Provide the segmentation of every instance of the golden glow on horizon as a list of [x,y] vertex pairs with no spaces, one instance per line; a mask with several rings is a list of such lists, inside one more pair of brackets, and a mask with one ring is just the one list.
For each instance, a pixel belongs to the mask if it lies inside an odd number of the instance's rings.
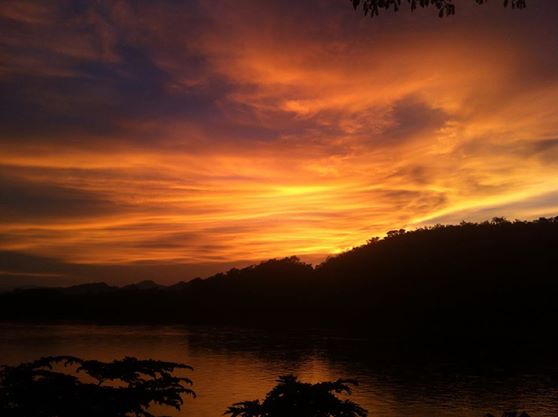
[[[106,132],[77,130],[54,134],[48,131],[4,139],[0,165],[17,189],[27,187],[60,199],[60,212],[50,206],[46,215],[28,210],[2,221],[0,248],[87,263],[125,263],[143,261],[198,263],[252,261],[297,254],[313,262],[396,228],[490,218],[495,215],[526,218],[558,214],[558,143],[558,79],[542,70],[541,81],[525,77],[537,58],[548,65],[544,50],[538,58],[527,41],[519,44],[485,22],[472,34],[470,21],[436,22],[430,27],[417,25],[421,36],[407,39],[400,28],[382,28],[383,48],[371,48],[362,40],[380,33],[367,21],[361,21],[351,12],[332,17],[330,31],[321,40],[319,18],[305,30],[296,22],[263,8],[264,20],[254,22],[243,1],[235,13],[224,19],[202,5],[203,12],[213,25],[183,38],[162,24],[172,11],[144,12],[145,26],[138,29],[128,7],[115,8],[113,18],[134,33],[156,67],[166,72],[165,99],[174,100],[194,87],[210,97],[211,106],[221,112],[216,121],[211,111],[189,119],[171,113],[150,117],[116,116],[115,128]],[[41,47],[72,59],[116,63],[124,60],[111,40],[116,29],[102,26],[105,44],[102,54],[86,41],[60,46],[49,37]],[[74,75],[75,67],[47,60],[41,68],[17,56],[0,71],[0,80],[37,71],[60,80]],[[36,95],[32,99],[70,111],[75,98]],[[202,56],[207,68],[199,74],[190,74],[191,63],[182,61],[177,51]],[[42,8],[27,25],[49,25]],[[220,90],[207,92],[216,79],[225,86]],[[90,92],[90,100],[101,100],[106,92]],[[345,29],[354,24],[356,37]],[[170,45],[158,48],[166,39]],[[6,42],[26,42],[18,38]]]

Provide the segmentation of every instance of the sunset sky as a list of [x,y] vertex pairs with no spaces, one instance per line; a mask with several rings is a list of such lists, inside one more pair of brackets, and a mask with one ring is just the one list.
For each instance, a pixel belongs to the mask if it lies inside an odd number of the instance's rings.
[[314,263],[395,228],[411,229],[423,225],[487,219],[497,216],[526,219],[558,215],[558,1],[529,0],[526,11],[504,9],[500,0],[479,7],[474,1],[457,0],[457,15],[439,20],[434,9],[383,14],[374,20],[354,11],[349,0],[257,0],[178,1],[5,1],[0,3],[0,287],[97,281],[122,283],[148,278],[167,284],[271,258],[295,255]]

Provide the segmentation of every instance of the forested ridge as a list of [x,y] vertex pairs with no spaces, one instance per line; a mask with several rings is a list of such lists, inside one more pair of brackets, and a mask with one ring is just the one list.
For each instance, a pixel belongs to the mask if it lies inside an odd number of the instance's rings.
[[366,244],[329,258],[315,268],[294,257],[271,260],[242,269],[234,269],[207,278],[183,282],[168,287],[146,282],[119,288],[100,283],[63,288],[46,288],[18,290],[0,295],[0,318],[11,320],[71,320],[105,322],[148,322],[249,325],[283,327],[301,326],[359,328],[377,337],[419,339],[453,338],[474,340],[488,336],[501,337],[512,334],[516,337],[553,338],[548,330],[558,317],[558,277],[556,273],[558,246],[558,218],[540,218],[533,222],[511,221],[500,218],[481,223],[429,227],[407,232],[403,230],[390,231],[383,239],[373,238]]

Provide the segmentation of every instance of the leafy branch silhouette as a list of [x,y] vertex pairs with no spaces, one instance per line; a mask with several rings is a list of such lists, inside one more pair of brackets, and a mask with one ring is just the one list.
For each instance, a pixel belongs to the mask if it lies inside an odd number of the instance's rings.
[[[361,5],[365,15],[370,14],[371,17],[378,16],[380,11],[392,9],[397,12],[401,8],[402,0],[350,0],[352,3],[355,10]],[[402,1],[408,3],[413,11],[418,7],[416,6],[425,7],[434,6],[438,11],[439,17],[445,17],[455,14],[456,8],[453,0],[404,0]],[[526,7],[526,0],[502,0],[505,7],[511,5],[512,8],[517,9],[522,9]],[[473,0],[478,4],[484,4],[489,0]]]
[[[130,357],[107,363],[94,360],[84,360],[71,356],[47,357],[28,363],[0,368],[0,414],[4,417],[129,417],[156,417],[147,410],[153,404],[173,407],[179,410],[183,403],[182,394],[195,397],[194,391],[186,386],[193,384],[189,378],[172,375],[178,369],[193,370],[190,366],[178,363],[152,360],[140,360]],[[74,367],[74,374],[55,370],[62,367]],[[78,378],[80,374],[91,382],[85,382]]]

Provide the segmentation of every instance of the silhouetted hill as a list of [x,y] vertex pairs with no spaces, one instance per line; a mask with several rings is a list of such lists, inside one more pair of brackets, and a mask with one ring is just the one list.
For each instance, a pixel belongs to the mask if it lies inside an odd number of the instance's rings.
[[117,287],[110,286],[107,284],[102,282],[100,283],[93,283],[83,284],[64,288],[56,289],[64,294],[71,295],[90,295],[97,294],[105,292],[117,290]]
[[270,260],[256,265],[166,287],[148,281],[119,289],[100,284],[62,289],[28,289],[0,295],[0,317],[6,319],[49,319],[111,321],[141,321],[263,325],[268,326],[321,326],[354,327],[378,339],[393,338],[412,340],[450,340],[470,343],[491,338],[513,343],[521,339],[539,340],[555,338],[551,329],[558,317],[558,279],[556,265],[558,258],[558,217],[530,222],[508,222],[499,218],[481,224],[465,223],[453,226],[437,226],[409,232],[392,230],[385,239],[372,239],[366,244],[331,258],[314,268],[294,257]]
[[127,285],[121,288],[124,290],[151,290],[160,288],[164,288],[165,287],[151,280],[145,280],[138,283]]

